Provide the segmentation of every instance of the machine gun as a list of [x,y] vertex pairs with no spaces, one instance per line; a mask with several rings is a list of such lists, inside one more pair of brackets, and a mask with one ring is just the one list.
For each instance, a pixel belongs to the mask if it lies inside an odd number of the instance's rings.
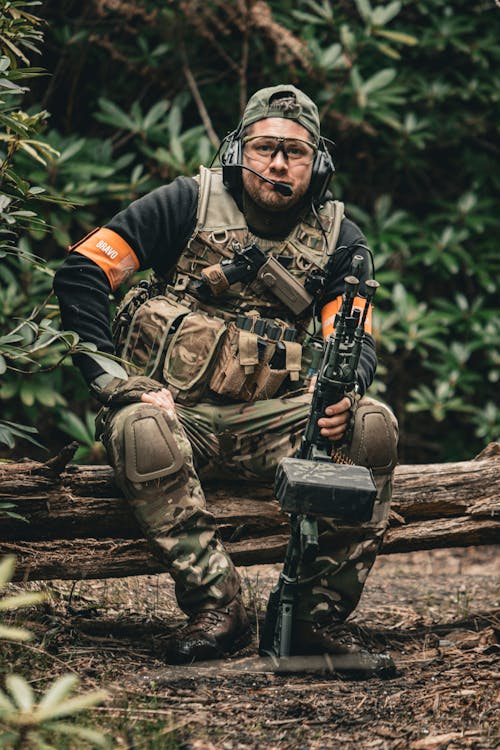
[[224,292],[232,285],[239,282],[245,283],[256,279],[261,281],[282,302],[296,315],[302,314],[314,300],[314,294],[323,280],[321,274],[312,274],[304,285],[285,268],[276,258],[267,255],[254,243],[243,248],[237,242],[234,247],[234,256],[201,270],[202,280],[193,283],[192,289],[195,294],[206,302],[211,295],[216,296]]
[[259,649],[261,655],[282,657],[290,655],[294,610],[299,591],[298,574],[300,566],[314,562],[318,551],[318,517],[332,518],[344,523],[365,521],[371,519],[376,490],[371,472],[368,468],[332,462],[332,442],[322,435],[317,420],[324,416],[326,407],[335,403],[356,387],[356,374],[364,338],[367,314],[378,285],[373,279],[365,282],[366,292],[363,310],[353,306],[359,287],[359,280],[354,274],[361,272],[363,256],[354,256],[351,272],[344,280],[345,286],[341,308],[335,318],[335,332],[327,337],[318,371],[309,417],[301,444],[296,457],[282,459],[277,468],[275,479],[275,493],[283,510],[291,515],[291,531],[282,572],[269,598]]

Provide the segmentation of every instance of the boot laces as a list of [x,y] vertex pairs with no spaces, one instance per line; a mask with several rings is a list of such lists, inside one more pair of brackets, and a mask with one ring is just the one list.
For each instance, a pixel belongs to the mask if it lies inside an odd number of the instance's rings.
[[360,639],[356,633],[350,627],[335,621],[331,621],[324,624],[319,624],[315,625],[315,630],[319,633],[325,635],[335,641],[346,646],[362,646]]
[[210,629],[212,626],[217,625],[224,620],[227,615],[227,613],[223,611],[211,609],[202,610],[193,615],[192,619],[184,626],[183,631],[186,632]]

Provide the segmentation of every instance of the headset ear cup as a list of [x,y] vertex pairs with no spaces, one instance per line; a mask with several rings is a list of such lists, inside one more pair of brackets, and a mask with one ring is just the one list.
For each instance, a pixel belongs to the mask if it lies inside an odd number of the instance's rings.
[[332,176],[335,170],[332,157],[324,145],[320,145],[315,157],[313,164],[310,186],[309,190],[312,198],[316,201],[321,202],[326,194]]
[[237,131],[234,131],[227,136],[227,144],[221,156],[220,160],[222,167],[222,171],[223,183],[232,195],[236,198],[240,196],[242,191],[242,171],[240,166],[242,157],[242,147],[241,138],[237,135]]

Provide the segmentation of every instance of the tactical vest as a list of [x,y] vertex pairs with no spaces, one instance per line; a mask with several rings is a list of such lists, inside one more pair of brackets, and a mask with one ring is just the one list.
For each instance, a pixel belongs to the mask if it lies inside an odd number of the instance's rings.
[[285,239],[269,240],[252,234],[241,211],[223,184],[221,170],[202,168],[197,179],[199,186],[196,227],[180,257],[169,282],[158,295],[158,287],[141,288],[142,298],[132,291],[126,297],[115,318],[115,337],[118,354],[130,363],[130,372],[147,374],[167,384],[180,403],[193,404],[200,400],[248,401],[273,397],[285,383],[293,388],[298,385],[302,362],[301,345],[315,309],[313,304],[298,318],[260,281],[237,282],[214,299],[200,300],[193,296],[192,289],[201,279],[202,270],[233,257],[235,246],[244,247],[254,242],[269,256],[275,257],[303,284],[312,270],[324,270],[336,247],[344,212],[343,202],[327,201],[318,211],[322,229],[312,211],[296,225]]
[[[344,203],[329,200],[318,212],[328,244],[312,211],[296,226],[284,240],[270,240],[258,237],[250,232],[243,214],[223,184],[221,170],[201,167],[200,174],[196,179],[199,184],[199,192],[196,228],[177,264],[173,285],[177,291],[185,291],[193,280],[198,280],[203,269],[233,256],[235,242],[244,247],[254,241],[268,255],[277,256],[290,272],[303,282],[313,268],[324,269],[335,249],[344,213]],[[225,311],[233,314],[247,310],[256,310],[264,317],[290,320],[291,313],[261,282],[253,281],[245,285],[236,284],[221,297],[217,297],[216,305],[220,312]],[[309,308],[308,313],[310,319],[312,312]]]

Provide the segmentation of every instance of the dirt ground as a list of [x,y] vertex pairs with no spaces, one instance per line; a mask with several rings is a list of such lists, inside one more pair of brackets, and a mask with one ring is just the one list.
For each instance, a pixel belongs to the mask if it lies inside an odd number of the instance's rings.
[[52,601],[29,622],[49,663],[52,678],[63,671],[77,670],[87,687],[108,686],[114,698],[92,712],[96,725],[108,727],[115,747],[142,750],[153,748],[189,750],[246,750],[251,748],[307,750],[346,748],[385,750],[442,750],[495,748],[500,746],[499,594],[500,560],[497,547],[482,547],[379,556],[353,620],[362,627],[367,639],[378,648],[390,651],[399,671],[393,678],[350,679],[327,670],[286,675],[254,670],[258,634],[271,584],[275,583],[280,567],[271,565],[241,569],[246,603],[255,625],[254,643],[233,658],[213,665],[170,667],[161,660],[162,641],[183,618],[175,603],[168,575],[68,584],[60,581],[47,587]]

